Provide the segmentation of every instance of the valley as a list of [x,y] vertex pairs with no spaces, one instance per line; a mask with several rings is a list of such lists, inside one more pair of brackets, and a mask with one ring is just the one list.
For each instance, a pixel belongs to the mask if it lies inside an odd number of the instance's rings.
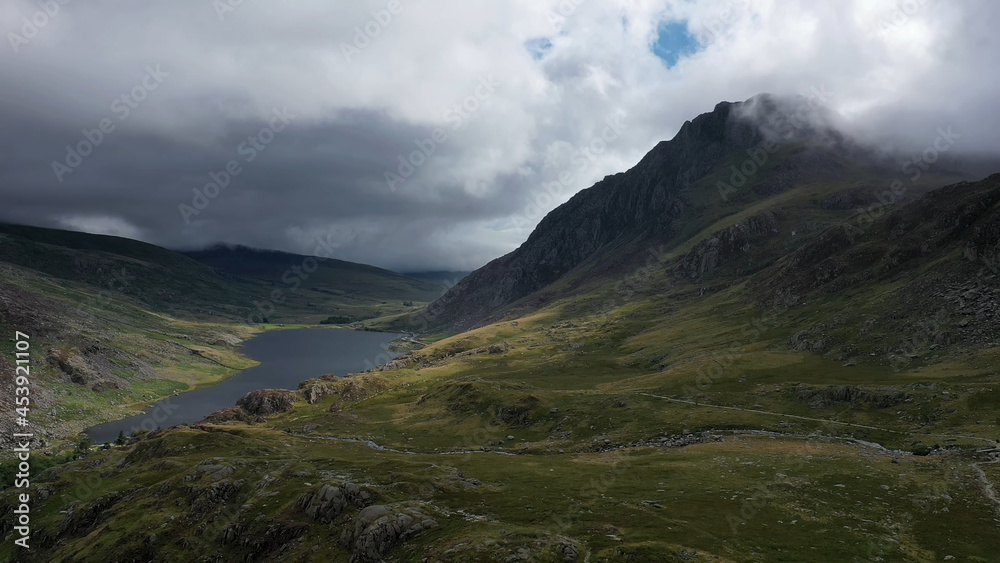
[[[419,281],[346,266],[307,282],[263,323],[243,323],[259,301],[287,270],[285,257],[234,248],[170,258],[192,270],[176,280],[159,272],[94,306],[85,300],[100,284],[79,285],[80,273],[61,275],[66,259],[36,265],[22,237],[3,257],[4,329],[24,325],[52,345],[68,341],[66,357],[40,378],[67,424],[49,439],[45,470],[38,473],[32,544],[46,560],[487,561],[991,561],[1000,548],[1000,449],[1000,271],[1000,175],[977,177],[942,166],[899,188],[897,165],[829,132],[797,129],[736,192],[719,193],[719,183],[768,138],[731,103],[689,121],[673,140],[658,144],[636,167],[582,191],[545,218],[522,246],[467,276],[439,297]],[[348,375],[312,377],[286,390],[258,391],[192,425],[141,432],[107,448],[70,448],[80,426],[185,387],[203,386],[250,364],[239,343],[278,324],[312,326],[332,316],[349,316],[357,329],[410,334],[387,364]],[[102,251],[87,258],[156,266],[156,259]],[[180,298],[162,288],[194,279],[205,285]],[[12,534],[10,509],[0,506],[0,532]],[[28,560],[8,542],[0,553],[13,561]],[[350,282],[362,275],[378,275],[384,283]],[[86,402],[77,413],[67,407],[77,394]],[[763,96],[764,110],[781,112]]]

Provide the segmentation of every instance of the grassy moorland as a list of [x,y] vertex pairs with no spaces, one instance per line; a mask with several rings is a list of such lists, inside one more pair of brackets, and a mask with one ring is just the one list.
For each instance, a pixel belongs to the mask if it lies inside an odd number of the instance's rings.
[[[113,553],[124,560],[181,557],[195,549],[204,557],[288,561],[347,560],[373,545],[391,560],[495,561],[932,561],[951,556],[961,561],[989,561],[1000,547],[995,531],[1000,515],[995,488],[1000,471],[983,450],[995,447],[999,427],[997,348],[935,350],[937,356],[908,365],[846,360],[788,347],[800,318],[821,314],[808,305],[769,311],[748,303],[742,285],[693,298],[689,286],[667,290],[658,274],[613,310],[599,310],[606,296],[593,294],[561,300],[537,312],[434,342],[384,370],[337,381],[314,380],[303,387],[320,391],[286,411],[249,423],[236,421],[163,431],[46,471],[38,485],[51,495],[36,511],[38,548],[52,561],[98,560]],[[377,503],[391,512],[432,519],[435,525],[403,539],[360,525],[363,506]],[[307,512],[310,497],[324,485],[357,484],[370,497],[323,516]],[[862,291],[841,306],[871,301]]]
[[[1000,463],[1000,371],[995,246],[1000,227],[1000,176],[982,182],[945,188],[846,229],[853,216],[838,203],[859,188],[855,184],[811,183],[795,196],[781,194],[747,215],[718,214],[718,201],[683,225],[699,240],[675,241],[656,260],[624,273],[590,259],[538,295],[513,303],[492,322],[464,333],[434,335],[382,369],[345,378],[326,377],[304,382],[297,392],[268,391],[201,424],[135,436],[124,444],[44,458],[33,511],[32,556],[53,561],[241,560],[299,561],[991,561],[1000,548]],[[399,310],[365,323],[373,328],[416,324]],[[3,533],[12,534],[10,508],[0,507]],[[20,558],[7,542],[0,556]],[[184,335],[211,332],[201,324]],[[419,314],[434,321],[434,306]]]

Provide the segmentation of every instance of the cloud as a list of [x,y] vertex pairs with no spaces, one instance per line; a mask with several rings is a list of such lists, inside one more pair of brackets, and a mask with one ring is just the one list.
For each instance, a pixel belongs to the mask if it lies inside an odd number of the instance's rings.
[[[223,241],[308,253],[317,237],[331,235],[342,244],[337,257],[401,269],[472,269],[520,245],[543,214],[603,176],[628,169],[659,141],[671,138],[684,122],[724,101],[744,100],[761,92],[807,95],[817,87],[831,93],[828,104],[856,134],[902,148],[926,146],[943,126],[963,134],[955,150],[1000,152],[1000,113],[994,69],[1000,42],[991,28],[1000,8],[985,0],[951,3],[929,0],[816,2],[788,1],[519,0],[497,3],[409,0],[351,2],[240,3],[194,1],[70,1],[42,19],[35,1],[10,0],[0,7],[0,27],[8,39],[0,53],[4,90],[0,100],[0,220],[121,233],[171,247],[194,247]],[[234,160],[241,170],[188,222],[178,207],[192,202]],[[399,173],[400,159],[421,161],[403,183],[390,187],[386,173]],[[283,129],[268,132],[276,110],[295,115]],[[609,120],[618,120],[621,132],[605,140]],[[161,71],[154,89],[149,69]],[[52,162],[71,168],[60,176]]]

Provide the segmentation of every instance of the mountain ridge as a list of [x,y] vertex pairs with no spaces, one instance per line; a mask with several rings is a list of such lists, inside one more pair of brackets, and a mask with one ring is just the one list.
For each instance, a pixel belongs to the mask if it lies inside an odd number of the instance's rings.
[[[734,215],[759,202],[815,181],[836,181],[849,185],[851,181],[889,176],[890,162],[850,140],[836,129],[825,109],[802,97],[780,97],[763,94],[742,102],[720,102],[713,110],[685,123],[672,140],[660,142],[629,170],[609,176],[582,190],[544,217],[522,245],[466,277],[437,302],[431,330],[465,330],[494,320],[506,307],[551,285],[589,260],[595,262],[591,272],[601,276],[608,272],[637,267],[645,248],[663,245],[673,248],[727,215]],[[622,255],[599,257],[615,246]]]

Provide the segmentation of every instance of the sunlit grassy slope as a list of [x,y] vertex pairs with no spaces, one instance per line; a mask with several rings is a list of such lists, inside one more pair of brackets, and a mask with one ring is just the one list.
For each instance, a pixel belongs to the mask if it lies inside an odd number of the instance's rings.
[[[242,410],[229,421],[157,432],[49,469],[38,477],[32,556],[54,561],[150,560],[301,561],[992,561],[1000,551],[997,440],[1000,435],[1000,344],[985,317],[996,285],[986,275],[970,290],[971,276],[990,236],[998,178],[933,202],[940,225],[916,220],[906,206],[862,227],[855,243],[844,245],[836,230],[853,212],[818,205],[832,195],[858,187],[850,183],[809,184],[799,193],[762,199],[749,215],[719,211],[727,204],[711,202],[685,226],[695,239],[675,240],[656,260],[615,270],[596,258],[549,287],[545,299],[528,298],[497,314],[501,319],[466,333],[429,337],[425,346],[373,373],[305,382],[300,399],[288,410],[261,418]],[[769,211],[778,216],[772,228],[741,239],[759,259],[752,268],[735,252],[713,269],[700,268],[709,238],[723,239]],[[413,319],[401,316],[368,323],[382,328]],[[921,240],[920,252],[897,252],[911,243],[906,232]],[[0,555],[28,561],[7,542]],[[799,234],[797,226],[812,221],[827,223]],[[11,533],[9,512],[0,515],[4,533]],[[413,520],[434,524],[403,533]],[[956,295],[961,306],[939,307]],[[331,500],[317,510],[316,496]]]
[[[76,439],[77,432],[87,426],[137,413],[152,402],[172,394],[215,383],[255,363],[239,353],[239,342],[262,330],[298,325],[315,325],[333,317],[342,323],[408,311],[435,297],[436,285],[372,267],[329,259],[309,280],[302,276],[295,284],[281,281],[283,269],[300,268],[305,257],[278,253],[260,253],[260,264],[244,259],[247,277],[220,271],[179,253],[130,239],[13,225],[0,225],[0,352],[0,367],[4,375],[2,392],[12,392],[14,330],[31,335],[34,391],[32,421],[47,442],[61,443]],[[11,430],[9,416],[0,422],[0,428]]]
[[[410,355],[408,366],[354,377],[355,385],[256,424],[230,423],[167,431],[50,471],[40,485],[53,491],[37,512],[41,541],[65,540],[42,549],[53,561],[98,560],[112,553],[133,557],[154,551],[166,558],[183,557],[198,540],[200,554],[282,561],[349,560],[354,546],[338,542],[343,530],[352,530],[359,513],[348,510],[330,525],[311,519],[296,502],[325,482],[363,484],[387,507],[418,506],[439,525],[392,547],[393,560],[504,561],[519,554],[527,561],[560,561],[574,551],[580,561],[868,561],[991,560],[1000,546],[996,533],[1000,507],[987,493],[1000,476],[980,450],[994,446],[1000,425],[995,348],[943,352],[932,362],[902,368],[844,361],[787,347],[798,316],[819,314],[808,305],[769,311],[749,303],[741,285],[702,296],[656,275],[609,311],[594,308],[609,296],[596,293],[564,299],[536,312],[436,342]],[[233,466],[234,470],[223,482],[197,477],[199,462]],[[83,491],[77,487],[89,474],[97,485]],[[218,500],[219,483],[230,483],[234,489]],[[102,512],[89,519],[79,516],[96,505]],[[842,304],[861,303],[871,296],[858,294]]]

